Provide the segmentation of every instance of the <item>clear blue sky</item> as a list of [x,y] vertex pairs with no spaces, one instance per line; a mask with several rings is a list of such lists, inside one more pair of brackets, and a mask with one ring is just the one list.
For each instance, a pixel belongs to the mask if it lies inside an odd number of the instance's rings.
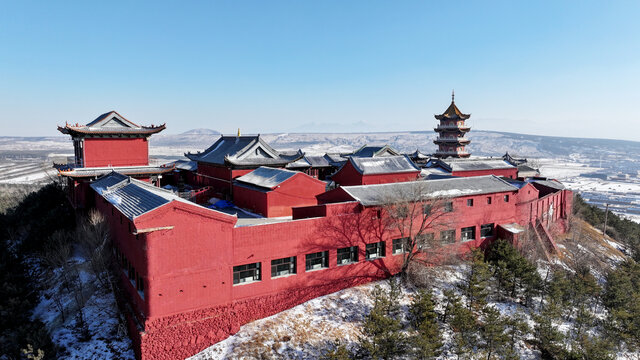
[[640,140],[640,55],[640,2],[594,1],[278,1],[128,2],[106,1],[65,2],[3,1],[0,13],[0,135],[54,135],[56,124],[86,122],[113,108],[132,121],[145,124],[167,123],[169,134],[196,128],[210,128],[233,134],[239,126],[244,133],[316,130],[430,130],[436,122],[432,114],[442,112],[449,105],[451,89],[456,90],[456,102],[464,112],[471,112],[473,128],[539,134]]

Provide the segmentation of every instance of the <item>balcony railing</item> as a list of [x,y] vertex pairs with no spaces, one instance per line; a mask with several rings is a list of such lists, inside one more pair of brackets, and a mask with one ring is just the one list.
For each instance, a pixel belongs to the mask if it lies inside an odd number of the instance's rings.
[[449,125],[439,125],[433,129],[437,132],[439,131],[454,130],[465,131],[469,131],[471,127],[467,126]]

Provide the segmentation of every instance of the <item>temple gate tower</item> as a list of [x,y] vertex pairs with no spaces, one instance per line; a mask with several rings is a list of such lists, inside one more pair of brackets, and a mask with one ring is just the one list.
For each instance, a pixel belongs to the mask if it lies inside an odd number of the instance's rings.
[[436,157],[444,158],[448,157],[465,158],[471,155],[465,151],[465,146],[469,144],[470,140],[464,136],[471,128],[465,125],[465,120],[469,119],[470,114],[463,114],[456,106],[454,100],[454,92],[452,92],[452,101],[450,105],[442,115],[435,115],[435,118],[440,121],[439,125],[434,129],[438,134],[437,139],[433,141],[439,147],[435,154]]

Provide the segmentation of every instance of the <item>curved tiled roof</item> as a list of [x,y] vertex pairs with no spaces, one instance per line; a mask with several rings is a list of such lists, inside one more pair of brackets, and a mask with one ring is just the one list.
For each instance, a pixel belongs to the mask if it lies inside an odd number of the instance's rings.
[[157,126],[140,126],[126,119],[115,111],[110,111],[99,116],[94,120],[85,125],[81,125],[77,124],[73,125],[68,123],[63,126],[58,126],[58,130],[63,134],[78,135],[119,135],[119,134],[148,136],[160,132],[166,128],[165,124]]
[[421,170],[405,155],[400,156],[368,157],[349,157],[349,160],[358,172],[364,175],[393,173],[414,172],[418,172]]

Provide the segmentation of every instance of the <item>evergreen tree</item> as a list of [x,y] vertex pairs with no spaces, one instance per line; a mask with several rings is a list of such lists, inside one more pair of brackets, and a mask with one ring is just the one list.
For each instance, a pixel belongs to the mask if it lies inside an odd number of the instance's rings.
[[326,360],[350,360],[354,358],[351,353],[347,348],[345,344],[338,340],[332,343],[331,349],[327,350],[323,358]]
[[430,292],[420,290],[414,299],[410,307],[411,321],[413,327],[416,333],[411,337],[411,342],[415,350],[414,355],[420,359],[433,359],[439,356],[442,345],[442,339],[437,321],[437,314],[434,309],[435,305]]
[[568,295],[570,290],[571,284],[566,275],[565,270],[555,270],[552,276],[552,280],[547,283],[545,288],[543,301],[546,297],[546,303],[544,306],[546,314],[552,318],[550,319],[557,319],[561,317],[569,297]]
[[361,352],[364,357],[375,359],[390,359],[402,353],[405,347],[406,340],[404,335],[400,331],[402,327],[400,321],[391,316],[390,311],[393,308],[389,294],[383,290],[377,285],[373,291],[374,301],[374,305],[371,311],[365,320],[363,331],[363,336],[359,342]]
[[563,334],[558,331],[553,324],[553,315],[549,313],[549,309],[545,308],[540,314],[533,316],[536,323],[534,333],[535,338],[538,343],[538,346],[544,358],[557,358],[562,354],[564,350],[561,344],[564,338]]
[[482,310],[483,317],[482,334],[487,354],[487,360],[491,360],[492,356],[503,351],[503,348],[508,340],[508,336],[505,333],[505,320],[500,314],[498,310],[490,306],[485,306]]
[[449,323],[454,334],[454,348],[455,352],[459,357],[469,352],[477,341],[477,333],[476,318],[473,312],[462,304],[458,296],[451,294],[452,296],[449,300]]
[[525,337],[531,330],[526,321],[523,315],[518,312],[512,316],[506,319],[506,334],[508,338],[508,342],[509,346],[505,350],[505,359],[517,359],[519,358],[515,347],[516,343],[524,339]]
[[473,249],[470,266],[470,270],[462,287],[464,294],[467,298],[469,309],[473,309],[477,311],[483,307],[486,303],[486,298],[488,294],[488,284],[491,277],[489,266],[484,260],[484,255],[480,249]]
[[542,281],[537,271],[536,266],[529,261],[516,249],[507,241],[499,239],[492,244],[487,256],[487,260],[491,265],[493,275],[496,279],[498,292],[502,298],[510,298],[518,301],[522,298],[524,304],[529,307],[531,299],[539,293],[542,283]]

